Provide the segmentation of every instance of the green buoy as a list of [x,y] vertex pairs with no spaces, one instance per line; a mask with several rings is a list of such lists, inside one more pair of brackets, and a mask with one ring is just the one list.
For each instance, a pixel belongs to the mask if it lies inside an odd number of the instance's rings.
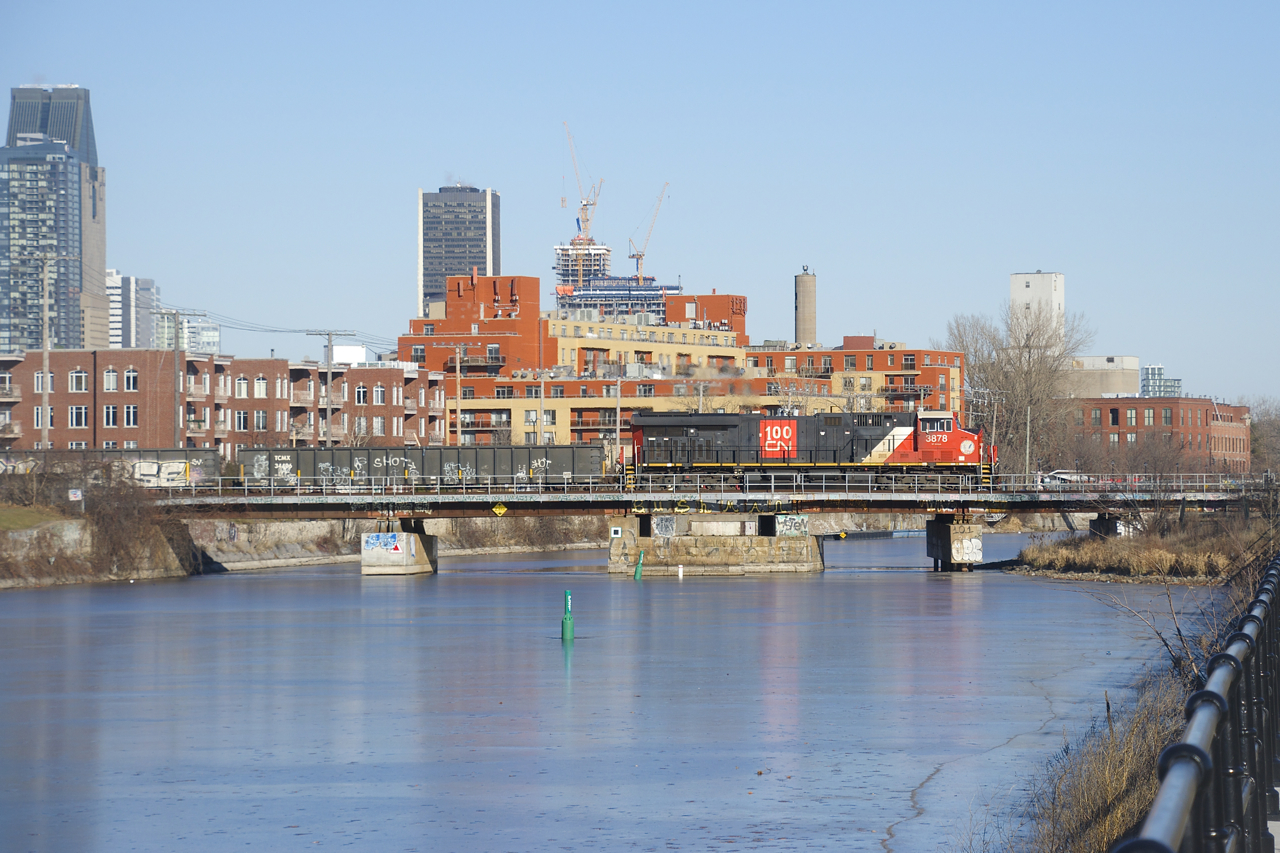
[[634,580],[638,581],[642,580],[643,560],[644,552],[642,549],[639,554],[639,558],[634,573]]
[[572,601],[571,590],[565,590],[565,604],[564,615],[562,621],[562,641],[572,642],[574,639],[574,625],[571,611]]

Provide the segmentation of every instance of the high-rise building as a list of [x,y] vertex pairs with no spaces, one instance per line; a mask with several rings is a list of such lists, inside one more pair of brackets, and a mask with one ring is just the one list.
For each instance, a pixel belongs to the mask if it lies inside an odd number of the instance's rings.
[[106,291],[105,169],[98,165],[88,90],[73,85],[39,86],[13,88],[5,145],[0,151],[0,352],[40,349],[43,343],[41,307],[47,264],[50,312],[50,345],[62,348],[107,348],[109,341],[109,303]]
[[1154,364],[1141,367],[1141,388],[1140,397],[1182,397],[1182,379],[1165,378],[1163,365]]
[[438,193],[427,193],[419,189],[419,220],[418,317],[430,317],[430,303],[444,302],[446,277],[452,275],[468,275],[475,267],[479,275],[494,276],[501,274],[500,195],[497,191],[459,184],[440,188]]
[[106,286],[110,307],[110,348],[153,348],[155,327],[153,313],[160,303],[160,291],[153,280],[123,275],[117,270],[107,270]]
[[1061,273],[1045,273],[1038,270],[1033,273],[1016,273],[1010,275],[1010,290],[1011,310],[1016,314],[1024,314],[1029,317],[1040,311],[1047,312],[1061,334],[1065,333],[1065,275]]
[[[188,354],[218,355],[221,349],[220,324],[200,317],[181,317],[178,348]],[[154,329],[155,349],[172,349],[174,345],[173,334],[174,314],[157,312],[154,316]]]

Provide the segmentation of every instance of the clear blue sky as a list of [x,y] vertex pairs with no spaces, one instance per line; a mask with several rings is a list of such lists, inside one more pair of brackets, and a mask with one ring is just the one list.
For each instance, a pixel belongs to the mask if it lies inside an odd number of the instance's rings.
[[[743,293],[749,297],[749,330],[755,339],[792,336],[792,276],[806,263],[819,274],[819,339],[869,333],[917,344],[941,336],[952,313],[999,310],[1012,272],[1039,269],[1066,273],[1069,311],[1083,312],[1098,334],[1093,351],[1163,363],[1188,391],[1228,398],[1277,391],[1272,364],[1277,310],[1277,27],[1280,7],[1265,3],[749,4],[169,3],[20,3],[6,11],[0,82],[78,83],[91,89],[100,160],[108,170],[108,265],[159,281],[166,301],[287,327],[347,326],[394,338],[414,311],[416,192],[457,178],[502,192],[503,273],[541,276],[548,304],[553,245],[573,235],[574,182],[562,122],[569,121],[586,173],[605,182],[594,233],[615,248],[615,270],[628,271],[627,238],[640,238],[661,185],[671,182],[646,258],[646,272],[690,290]],[[321,355],[315,339],[229,332],[224,348],[239,355]]]

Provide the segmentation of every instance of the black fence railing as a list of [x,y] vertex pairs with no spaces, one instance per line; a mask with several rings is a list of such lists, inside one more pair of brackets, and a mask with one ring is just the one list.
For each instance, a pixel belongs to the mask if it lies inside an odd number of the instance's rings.
[[1224,650],[1209,659],[1204,688],[1191,695],[1186,704],[1187,723],[1180,741],[1166,748],[1159,757],[1160,788],[1138,835],[1115,846],[1112,853],[1197,853],[1201,851],[1254,853],[1274,851],[1274,840],[1267,828],[1268,817],[1280,817],[1280,796],[1276,792],[1278,727],[1276,712],[1280,689],[1277,679],[1280,652],[1277,648],[1276,602],[1280,583],[1280,555],[1272,559],[1251,602],[1237,622]]

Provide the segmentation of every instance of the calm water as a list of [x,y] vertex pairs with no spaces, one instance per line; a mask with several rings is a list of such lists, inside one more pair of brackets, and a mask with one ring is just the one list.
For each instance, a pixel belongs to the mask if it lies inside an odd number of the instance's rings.
[[[1088,721],[1154,651],[1132,623],[1068,584],[985,573],[942,575],[912,571],[832,571],[814,578],[646,580],[519,569],[581,568],[597,558],[455,562],[435,578],[362,578],[354,566],[225,575],[174,581],[13,592],[0,594],[0,849],[20,851],[296,850],[339,847],[372,850],[936,850],[988,799],[1007,803],[1009,787]],[[578,639],[567,652],[558,640],[563,592],[573,588]],[[914,539],[862,545],[915,547]],[[1149,593],[1124,587],[1134,602]]]

